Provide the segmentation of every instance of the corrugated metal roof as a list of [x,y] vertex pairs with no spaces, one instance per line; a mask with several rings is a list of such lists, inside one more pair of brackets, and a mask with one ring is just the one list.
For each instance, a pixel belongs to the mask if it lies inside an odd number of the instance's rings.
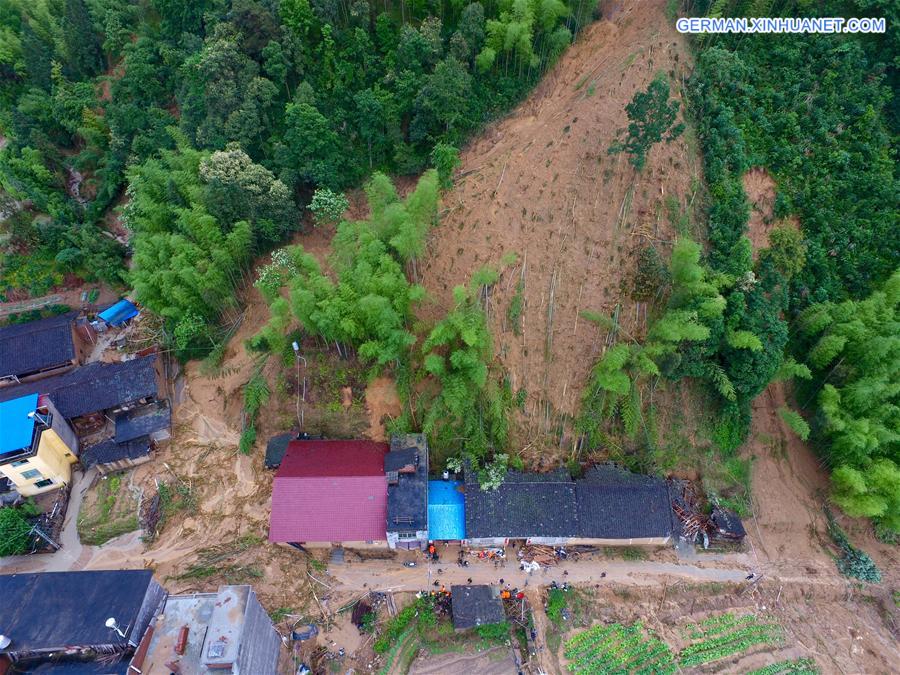
[[152,402],[116,416],[115,421],[115,439],[117,443],[123,443],[169,428],[171,423],[171,411],[166,400]]
[[31,446],[34,427],[34,421],[27,415],[36,410],[38,401],[38,394],[31,394],[15,399],[0,403],[0,458],[3,454]]
[[387,511],[387,484],[382,467],[388,444],[357,440],[345,441],[331,440],[327,441],[291,441],[274,480],[269,540],[275,542],[328,542],[384,540]]
[[306,441],[294,441],[290,443],[277,473],[278,478],[291,477],[298,478],[302,477],[351,476],[384,476],[384,458],[389,449],[389,444],[363,440],[310,440]]
[[307,478],[275,477],[273,488],[269,541],[277,542],[318,542],[381,541],[386,538],[387,498],[387,486],[384,476],[366,476]]
[[125,641],[104,625],[108,617],[114,617],[123,629],[129,629],[128,637],[138,639],[135,629],[153,582],[151,570],[109,570],[105,571],[52,572],[0,575],[0,595],[3,599],[2,632],[13,640],[7,651],[20,652],[36,650],[62,650],[66,648],[113,644],[125,645]]
[[[391,441],[391,450],[384,459],[384,473],[398,471],[396,483],[388,486],[387,531],[396,532],[422,531],[427,529],[428,457],[428,449],[424,434],[395,435]],[[413,467],[414,473],[403,473],[405,467]]]
[[463,485],[461,481],[431,480],[428,485],[428,536],[430,540],[461,540],[466,538],[464,494],[460,489]]

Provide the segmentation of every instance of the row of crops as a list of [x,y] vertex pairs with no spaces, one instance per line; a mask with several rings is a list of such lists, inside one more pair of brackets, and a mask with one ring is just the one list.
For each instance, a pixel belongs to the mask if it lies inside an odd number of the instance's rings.
[[565,643],[565,655],[569,662],[568,668],[572,672],[587,675],[605,675],[615,673],[631,673],[643,675],[658,675],[674,673],[678,670],[675,658],[668,646],[654,636],[638,622],[630,626],[619,624],[599,625],[576,635]]
[[817,675],[819,672],[813,659],[804,658],[802,659],[781,661],[750,672],[748,675]]
[[[753,648],[765,645],[780,646],[783,642],[783,631],[777,623],[768,623],[751,614],[737,616],[727,612],[684,627],[682,634],[689,643],[676,655],[669,647],[639,622],[629,626],[621,624],[597,625],[570,638],[564,645],[564,654],[568,662],[568,670],[579,675],[601,675],[616,674],[653,675],[676,672],[681,668],[690,668],[742,655]],[[756,671],[756,675],[779,675],[791,673],[817,673],[814,662],[808,658],[795,661],[784,661]]]
[[776,623],[763,623],[753,614],[739,616],[724,614],[690,626],[688,632],[694,641],[679,653],[679,664],[684,667],[696,666],[738,655],[760,645],[769,645],[776,646],[782,644],[783,638],[781,627]]

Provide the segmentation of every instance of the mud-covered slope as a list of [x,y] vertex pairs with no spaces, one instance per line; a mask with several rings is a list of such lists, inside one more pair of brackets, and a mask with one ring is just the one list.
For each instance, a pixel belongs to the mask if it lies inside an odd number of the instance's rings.
[[[671,144],[653,147],[645,170],[637,176],[625,156],[606,154],[618,131],[628,125],[624,106],[662,70],[670,74],[676,97],[689,60],[686,45],[665,15],[663,0],[629,4],[607,11],[607,17],[587,28],[531,96],[508,117],[494,125],[464,149],[456,186],[444,197],[444,213],[425,260],[424,282],[439,308],[449,307],[453,285],[467,282],[473,272],[485,264],[498,266],[505,253],[516,252],[519,262],[507,270],[493,292],[490,310],[496,353],[512,379],[513,390],[527,390],[526,426],[549,427],[556,413],[575,414],[584,381],[605,340],[599,329],[578,316],[583,309],[612,313],[619,302],[622,325],[643,324],[646,307],[635,304],[622,289],[630,282],[636,250],[652,241],[667,250],[674,235],[664,206],[668,195],[686,205],[700,182],[701,161],[690,131]],[[518,281],[525,283],[521,335],[514,335],[506,316]]]

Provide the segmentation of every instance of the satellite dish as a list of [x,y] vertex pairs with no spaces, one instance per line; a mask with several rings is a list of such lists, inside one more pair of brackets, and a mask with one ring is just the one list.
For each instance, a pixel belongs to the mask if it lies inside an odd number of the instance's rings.
[[8,637],[4,635],[0,635],[0,649],[6,649],[11,643],[11,639]]
[[116,629],[117,627],[117,623],[115,617],[111,617],[106,620],[105,625],[108,628],[112,629]]

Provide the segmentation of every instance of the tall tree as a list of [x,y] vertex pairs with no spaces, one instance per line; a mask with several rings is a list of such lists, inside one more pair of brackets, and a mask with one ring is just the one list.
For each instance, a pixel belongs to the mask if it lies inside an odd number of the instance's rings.
[[100,40],[95,32],[90,14],[84,0],[65,0],[65,9],[63,25],[63,35],[67,56],[66,69],[71,76],[82,79],[90,78],[102,70],[104,63]]
[[900,269],[882,287],[863,300],[813,305],[798,316],[800,336],[797,349],[805,354],[813,375],[810,385],[801,389],[801,395],[812,389],[822,387],[816,398],[818,410],[814,426],[815,437],[826,458],[835,469],[832,476],[835,501],[851,514],[869,516],[894,531],[900,532],[900,464]]

